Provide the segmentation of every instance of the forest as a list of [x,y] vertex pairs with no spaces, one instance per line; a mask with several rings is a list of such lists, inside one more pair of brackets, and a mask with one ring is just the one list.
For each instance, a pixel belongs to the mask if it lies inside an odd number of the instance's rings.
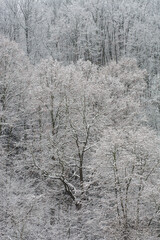
[[160,0],[155,0],[0,0],[0,240],[154,240],[160,239],[160,61]]

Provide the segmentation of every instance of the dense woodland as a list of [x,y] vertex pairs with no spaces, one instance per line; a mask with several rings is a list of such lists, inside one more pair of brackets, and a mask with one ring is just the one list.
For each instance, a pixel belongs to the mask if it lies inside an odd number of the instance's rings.
[[160,238],[160,107],[160,0],[154,0],[15,0],[0,0],[0,240],[155,240]]

